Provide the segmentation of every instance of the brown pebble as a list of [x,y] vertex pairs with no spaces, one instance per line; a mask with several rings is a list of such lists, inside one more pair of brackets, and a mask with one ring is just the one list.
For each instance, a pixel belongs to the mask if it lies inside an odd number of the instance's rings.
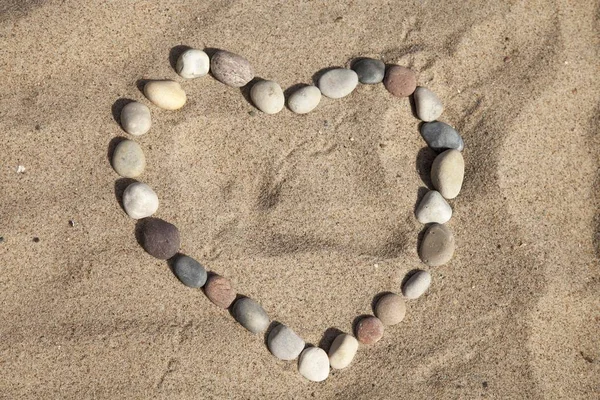
[[417,84],[416,74],[411,70],[405,67],[396,65],[388,68],[386,75],[383,81],[384,85],[389,92],[398,97],[408,97],[415,91]]
[[356,337],[361,343],[366,344],[374,344],[382,338],[384,330],[384,326],[382,322],[378,318],[371,316],[362,319],[357,323],[356,330]]
[[211,275],[207,280],[204,286],[204,291],[209,300],[219,307],[224,308],[228,308],[232,304],[236,297],[236,292],[233,287],[230,280],[220,275]]
[[404,319],[406,312],[406,305],[401,296],[393,293],[388,293],[380,298],[377,303],[375,309],[375,314],[381,321],[386,326],[398,324]]
[[171,258],[178,252],[180,245],[180,235],[178,229],[172,224],[157,218],[150,218],[144,221],[141,233],[142,244],[145,251],[156,258],[165,260]]

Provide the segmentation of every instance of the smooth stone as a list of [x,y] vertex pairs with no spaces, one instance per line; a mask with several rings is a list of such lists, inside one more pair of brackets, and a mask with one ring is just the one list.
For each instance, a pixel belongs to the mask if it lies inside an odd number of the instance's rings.
[[282,324],[279,324],[272,329],[268,336],[267,342],[270,352],[279,359],[284,360],[292,360],[298,357],[304,348],[305,344],[304,340],[299,337],[293,330]]
[[388,293],[380,298],[377,303],[375,309],[375,314],[384,325],[388,326],[398,324],[404,319],[406,312],[406,305],[402,297],[392,293]]
[[151,127],[151,116],[150,109],[144,104],[137,102],[131,102],[124,106],[120,115],[120,121],[123,128],[126,132],[132,135],[137,136],[143,135],[149,131]]
[[118,144],[115,148],[112,159],[112,165],[115,171],[121,176],[127,178],[136,178],[142,174],[146,166],[146,162],[144,154],[140,146],[136,142],[129,140],[124,140]]
[[322,97],[321,92],[317,87],[312,85],[303,87],[297,90],[291,94],[288,100],[288,106],[292,112],[299,114],[305,114],[315,109],[319,103]]
[[417,115],[423,121],[428,122],[438,120],[444,109],[442,102],[436,94],[430,90],[424,87],[417,87],[414,93],[414,97]]
[[385,64],[380,60],[366,58],[358,61],[351,67],[357,73],[359,81],[364,84],[375,84],[380,83],[383,81],[385,74]]
[[455,149],[461,152],[464,148],[464,143],[462,138],[458,132],[448,124],[437,121],[435,122],[428,122],[423,124],[421,128],[421,134],[429,147],[438,153],[448,149]]
[[437,156],[432,164],[431,173],[431,178],[433,186],[446,199],[452,199],[458,196],[461,189],[464,177],[464,170],[465,166],[463,157],[460,151],[453,149],[445,151]]
[[371,316],[360,319],[356,326],[356,337],[358,341],[364,344],[374,344],[382,338],[384,330],[384,326],[382,322],[378,318]]
[[384,85],[389,92],[395,96],[400,97],[408,97],[416,90],[416,74],[411,70],[405,67],[395,65],[388,68],[386,75],[383,81]]
[[219,307],[226,309],[229,308],[234,301],[237,295],[235,289],[234,289],[230,280],[217,274],[209,276],[204,286],[204,291],[209,300]]
[[185,285],[194,288],[201,288],[207,282],[207,273],[204,267],[196,260],[191,257],[184,255],[177,257],[173,264],[173,274]]
[[402,290],[404,296],[409,299],[417,299],[427,291],[430,285],[431,281],[431,277],[430,273],[426,271],[420,270],[412,275],[406,282],[403,287]]
[[209,72],[210,64],[210,60],[208,55],[204,51],[196,49],[188,49],[181,54],[176,63],[176,72],[182,77],[186,79],[192,79],[204,76]]
[[171,110],[175,110],[179,109],[185,105],[187,99],[186,94],[178,82],[170,80],[159,80],[155,81],[150,81],[144,85],[144,94],[151,102],[162,109]]
[[129,216],[134,219],[140,219],[149,217],[157,211],[159,204],[159,200],[157,194],[146,184],[139,182],[135,182],[131,184],[124,190],[122,200],[124,209]]
[[211,60],[211,71],[214,77],[224,84],[234,87],[241,87],[245,85],[253,79],[255,75],[253,68],[247,59],[239,55],[221,49],[214,54]]
[[320,382],[325,380],[329,376],[330,366],[329,358],[324,350],[318,347],[309,347],[302,351],[299,358],[298,369],[299,373],[307,379],[314,382]]
[[151,218],[144,221],[141,233],[142,244],[145,251],[156,258],[165,260],[171,258],[178,252],[180,245],[180,235],[178,229],[172,224],[157,218]]
[[269,327],[270,320],[266,312],[260,304],[249,298],[245,297],[236,301],[233,306],[232,313],[236,321],[252,333],[260,333],[265,331]]
[[345,368],[351,363],[357,352],[359,345],[358,341],[353,336],[346,334],[339,334],[334,340],[330,348],[329,353],[330,364],[332,368],[339,369]]
[[323,95],[333,99],[336,99],[344,97],[350,94],[356,87],[358,83],[358,76],[355,71],[349,69],[337,68],[326,72],[318,79],[318,86]]
[[432,224],[427,230],[422,240],[419,253],[422,260],[426,265],[434,267],[443,265],[450,261],[454,253],[455,247],[455,242],[454,237],[450,230],[445,225],[437,224]]
[[273,81],[263,80],[253,85],[250,91],[250,96],[254,104],[258,109],[267,114],[275,114],[283,109],[285,102],[284,94],[279,84]]
[[439,192],[432,190],[425,194],[418,206],[415,212],[415,216],[420,223],[425,224],[433,223],[444,224],[450,220],[453,212],[451,207]]

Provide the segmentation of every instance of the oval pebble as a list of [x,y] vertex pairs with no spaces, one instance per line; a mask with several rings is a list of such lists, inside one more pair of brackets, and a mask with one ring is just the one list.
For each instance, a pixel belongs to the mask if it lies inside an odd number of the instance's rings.
[[364,344],[374,344],[382,338],[384,330],[384,326],[381,321],[377,318],[372,316],[362,318],[357,324],[356,327],[356,337],[358,341]]
[[285,102],[284,94],[279,84],[273,81],[263,80],[253,85],[250,91],[250,96],[254,104],[258,109],[267,114],[275,114],[283,109]]
[[127,214],[134,219],[140,219],[149,217],[157,211],[159,204],[159,199],[155,192],[146,184],[139,182],[134,182],[128,186],[123,193],[122,202],[123,200],[123,206]]
[[180,245],[180,237],[178,229],[173,225],[163,220],[156,218],[150,218],[145,220],[141,231],[141,239],[143,247],[147,253],[159,259],[168,259],[172,257],[178,252]]
[[448,124],[436,121],[437,122],[428,122],[423,124],[420,130],[422,136],[430,148],[437,152],[441,152],[448,149],[455,149],[461,152],[464,148],[464,143],[462,138],[458,132]]
[[330,366],[329,359],[326,352],[322,349],[318,347],[309,347],[302,351],[299,359],[298,368],[299,373],[307,379],[314,382],[320,382],[325,380],[329,376]]
[[299,114],[304,114],[309,112],[315,109],[319,103],[321,99],[321,91],[315,86],[310,86],[302,87],[291,94],[288,100],[288,106],[292,112]]
[[196,49],[188,49],[181,54],[178,59],[176,65],[176,72],[182,77],[186,79],[192,79],[204,76],[208,73],[210,66],[210,60],[208,55],[204,51]]
[[179,109],[185,105],[187,99],[186,94],[178,82],[170,80],[157,80],[147,82],[144,87],[144,94],[152,103],[161,108],[167,110],[175,110]]
[[279,359],[284,360],[292,360],[298,357],[304,348],[305,344],[304,340],[299,337],[293,330],[282,324],[279,324],[272,329],[268,336],[267,342],[270,352]]
[[232,313],[237,322],[252,333],[259,333],[263,332],[268,328],[270,320],[266,312],[260,304],[249,298],[245,297],[236,301],[233,306]]
[[236,298],[236,292],[230,280],[220,275],[214,274],[207,278],[207,280],[204,286],[204,291],[209,300],[219,307],[226,309],[229,308]]
[[351,363],[357,352],[359,346],[358,342],[353,336],[346,334],[339,334],[334,340],[330,348],[329,353],[330,364],[332,368],[339,369],[345,368]]
[[426,292],[430,285],[431,281],[431,277],[430,273],[426,271],[420,270],[412,275],[406,282],[402,288],[403,295],[409,299],[417,299]]
[[431,173],[431,178],[434,188],[446,199],[452,199],[458,196],[461,189],[464,177],[464,170],[465,166],[463,157],[460,151],[453,149],[445,151],[437,156],[432,164]]
[[136,142],[129,140],[124,140],[118,144],[115,148],[112,159],[112,165],[115,171],[121,176],[127,178],[136,178],[142,174],[146,166],[146,162],[144,154],[140,146]]
[[444,224],[450,220],[453,212],[451,207],[439,192],[433,190],[426,193],[419,204],[415,212],[415,216],[420,223],[425,224],[433,223]]
[[173,262],[173,272],[178,279],[185,285],[192,288],[201,288],[206,283],[207,277],[207,273],[204,267],[196,260],[191,257],[185,255],[181,255]]
[[422,260],[426,265],[434,267],[446,264],[453,256],[455,248],[455,243],[454,238],[450,230],[445,225],[437,224],[432,224],[427,230],[422,240],[419,253]]
[[406,312],[406,306],[404,301],[401,296],[393,293],[388,293],[380,298],[377,302],[375,309],[375,315],[380,319],[383,324],[388,326],[398,324],[404,319]]
[[374,84],[381,83],[384,78],[385,74],[385,64],[380,60],[367,58],[358,61],[352,65],[352,69],[357,73],[359,81],[364,84]]
[[424,87],[417,87],[414,93],[414,97],[417,115],[423,121],[428,122],[438,120],[444,109],[443,104],[436,94],[430,90]]
[[239,55],[223,50],[219,50],[212,56],[210,68],[213,76],[221,82],[229,86],[236,87],[241,87],[245,85],[253,79],[255,74],[251,65],[247,59]]
[[343,68],[336,68],[338,69],[333,69],[326,72],[318,79],[318,86],[323,95],[333,99],[336,99],[344,97],[350,94],[356,87],[358,83],[358,76],[355,71]]
[[416,90],[416,74],[411,70],[405,67],[395,65],[388,68],[386,75],[383,81],[384,85],[389,92],[395,96],[400,97],[408,97]]
[[126,132],[132,135],[137,136],[143,135],[149,131],[151,127],[151,114],[149,108],[144,104],[137,102],[131,102],[124,106],[121,112],[120,117],[121,125]]

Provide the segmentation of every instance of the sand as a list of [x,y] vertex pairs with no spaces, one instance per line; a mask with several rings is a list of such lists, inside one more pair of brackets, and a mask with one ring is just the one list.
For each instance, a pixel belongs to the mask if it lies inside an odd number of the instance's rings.
[[[590,399],[600,396],[599,133],[598,4],[593,1],[376,1],[332,2],[212,1],[7,1],[0,3],[0,237],[0,398],[5,399],[199,399],[448,399],[453,398]],[[172,78],[183,83],[190,101],[181,111],[169,112],[152,107],[153,130],[137,140],[145,150],[149,166],[141,178],[158,192],[161,204],[157,215],[180,227],[183,251],[234,282],[239,292],[258,300],[273,319],[289,325],[308,342],[327,348],[336,330],[350,332],[356,316],[371,313],[372,297],[383,291],[398,291],[407,271],[426,267],[434,278],[428,295],[408,303],[405,321],[387,329],[380,343],[360,349],[352,365],[319,384],[302,379],[294,362],[282,362],[270,355],[261,336],[253,336],[198,291],[182,286],[164,263],[143,252],[135,239],[135,222],[119,207],[118,196],[129,181],[118,179],[107,158],[118,137],[127,137],[113,117],[127,98],[147,102],[139,90],[139,79]],[[422,228],[412,213],[427,180],[432,155],[420,137],[408,100],[392,97],[382,85],[360,85],[352,95],[340,100],[323,99],[316,111],[300,117],[286,109],[275,116],[263,115],[248,102],[248,91],[227,87],[209,76],[185,83],[172,70],[178,46],[227,49],[247,56],[261,78],[277,80],[284,89],[299,83],[310,83],[317,70],[346,64],[355,57],[370,56],[413,68],[420,82],[438,94],[447,107],[441,119],[458,128],[465,140],[466,179],[449,224],[456,236],[457,252],[449,265],[429,269],[418,260],[417,243]]]

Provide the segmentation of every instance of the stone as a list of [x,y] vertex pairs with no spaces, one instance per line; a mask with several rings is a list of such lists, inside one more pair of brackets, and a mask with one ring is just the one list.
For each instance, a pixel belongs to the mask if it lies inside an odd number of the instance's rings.
[[426,271],[420,270],[412,275],[405,283],[402,288],[402,292],[405,297],[409,299],[417,299],[426,292],[430,285],[431,281],[431,277],[430,273]]
[[450,230],[445,225],[437,224],[432,224],[427,230],[421,242],[419,253],[422,260],[426,265],[434,267],[443,265],[450,261],[454,253],[455,247],[455,240]]
[[336,68],[338,69],[333,69],[326,72],[318,79],[318,86],[323,95],[333,99],[336,99],[344,97],[350,94],[356,87],[358,83],[358,76],[355,71],[343,68]]
[[446,199],[452,199],[458,196],[461,189],[464,177],[464,170],[465,166],[463,157],[460,151],[453,149],[445,151],[437,156],[432,164],[431,173],[431,178],[434,188]]
[[136,142],[129,140],[122,140],[115,148],[112,159],[112,165],[115,171],[121,176],[127,178],[136,178],[142,174],[146,166],[146,162],[144,154],[140,146]]
[[181,54],[178,59],[176,65],[176,72],[183,78],[188,79],[192,79],[204,76],[209,72],[210,64],[210,60],[208,55],[204,51],[196,49],[188,49]]
[[329,376],[330,366],[329,359],[326,352],[322,349],[318,347],[309,347],[302,351],[299,358],[298,367],[299,373],[307,379],[314,382],[320,382],[325,380]]
[[414,93],[414,97],[417,116],[423,121],[428,122],[438,120],[444,109],[442,102],[436,94],[430,90],[424,87],[417,87]]
[[234,301],[237,295],[235,289],[234,289],[230,280],[220,275],[216,274],[209,276],[204,286],[204,291],[209,300],[219,307],[226,309],[229,308]]
[[258,109],[267,114],[275,114],[283,109],[285,102],[284,94],[279,84],[273,81],[263,80],[253,85],[250,91],[250,96],[254,104]]
[[180,255],[175,260],[172,267],[174,275],[185,285],[192,288],[200,288],[204,286],[207,280],[207,272],[203,266],[196,260],[191,257],[184,255]]
[[249,298],[245,297],[236,301],[233,306],[232,313],[236,321],[246,329],[255,334],[263,332],[269,327],[270,320],[266,312],[260,304]]
[[173,225],[163,220],[156,218],[150,218],[144,221],[141,232],[141,239],[142,245],[146,252],[156,258],[165,260],[171,258],[178,252],[180,245],[180,235],[178,229]]
[[288,106],[293,113],[300,114],[305,114],[315,109],[319,103],[322,97],[321,92],[317,87],[312,85],[303,87],[297,90],[291,94],[288,100]]
[[293,330],[283,324],[279,324],[272,329],[268,336],[267,342],[270,352],[278,359],[287,361],[296,359],[304,348],[305,344],[304,340],[299,337]]
[[247,59],[239,55],[223,50],[218,50],[213,56],[211,60],[211,71],[214,77],[221,82],[229,86],[236,87],[240,87],[244,86],[252,80],[255,75],[254,70]]
[[402,297],[393,293],[389,293],[382,296],[377,302],[375,309],[375,314],[384,325],[388,326],[398,324],[404,319],[406,312],[406,305]]
[[148,185],[140,182],[134,182],[128,186],[123,193],[122,201],[124,209],[129,216],[134,219],[140,219],[152,216],[157,211],[159,204],[158,196]]
[[151,116],[150,109],[144,104],[137,102],[131,102],[124,106],[120,115],[120,120],[122,128],[128,133],[135,136],[139,136],[148,132],[151,127]]
[[377,318],[373,316],[363,317],[357,324],[356,327],[356,337],[358,341],[364,344],[374,344],[382,338],[384,330],[384,326],[381,321]]
[[182,108],[185,104],[187,99],[186,94],[178,82],[170,80],[156,80],[147,82],[144,87],[144,94],[152,103],[161,108],[167,110],[176,110]]
[[430,148],[437,152],[441,152],[448,149],[455,149],[461,152],[464,148],[464,143],[462,138],[458,132],[448,124],[436,121],[437,122],[428,122],[423,124],[420,130],[422,136]]
[[334,340],[330,348],[329,353],[330,364],[333,369],[342,369],[347,367],[351,363],[357,352],[359,346],[358,342],[353,336],[346,334],[339,334]]
[[388,68],[386,75],[383,81],[384,85],[389,92],[395,96],[400,97],[408,97],[416,90],[416,75],[411,69],[397,65],[395,65]]
[[380,83],[383,81],[385,74],[385,64],[380,60],[366,58],[358,61],[353,64],[352,69],[357,73],[359,81],[364,84],[375,84]]
[[415,212],[415,216],[420,223],[425,224],[433,223],[444,224],[450,220],[453,212],[451,207],[439,192],[433,190],[426,193],[420,202]]

